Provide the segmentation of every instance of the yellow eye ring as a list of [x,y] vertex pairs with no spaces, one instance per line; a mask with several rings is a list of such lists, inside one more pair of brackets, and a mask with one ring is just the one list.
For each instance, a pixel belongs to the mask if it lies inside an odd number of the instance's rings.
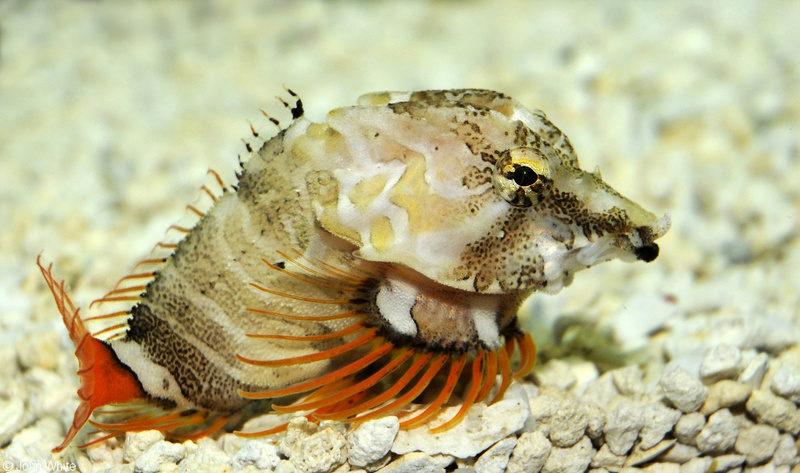
[[500,196],[514,206],[527,207],[538,204],[549,191],[552,186],[549,163],[547,159],[539,150],[531,148],[516,148],[503,152],[496,164],[493,179],[494,187]]

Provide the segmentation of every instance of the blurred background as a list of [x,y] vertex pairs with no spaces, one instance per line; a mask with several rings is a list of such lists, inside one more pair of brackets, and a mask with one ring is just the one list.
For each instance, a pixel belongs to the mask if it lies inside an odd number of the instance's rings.
[[[69,341],[33,261],[41,251],[73,290],[74,299],[84,305],[104,293],[142,257],[197,197],[210,167],[230,182],[251,121],[264,136],[278,131],[258,112],[261,107],[288,123],[289,117],[277,100],[287,86],[302,96],[308,118],[321,122],[330,109],[353,104],[360,94],[373,91],[477,87],[504,91],[529,108],[541,108],[572,140],[586,170],[599,166],[607,182],[651,211],[672,213],[673,229],[663,240],[661,257],[650,265],[610,263],[577,275],[575,284],[557,296],[536,296],[525,309],[532,314],[525,322],[543,346],[554,331],[554,321],[567,314],[605,326],[622,346],[637,349],[660,340],[702,338],[767,349],[785,346],[798,338],[800,295],[798,229],[800,166],[798,155],[800,112],[800,3],[788,1],[679,2],[383,1],[145,1],[137,2],[0,0],[0,379],[23,379],[32,366],[70,374],[74,368]],[[0,381],[0,398],[7,400],[19,393]]]

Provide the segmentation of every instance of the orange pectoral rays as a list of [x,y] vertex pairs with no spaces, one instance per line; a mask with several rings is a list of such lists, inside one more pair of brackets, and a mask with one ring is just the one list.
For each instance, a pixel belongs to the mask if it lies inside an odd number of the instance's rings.
[[[504,345],[494,350],[480,349],[453,354],[400,345],[390,342],[377,327],[369,327],[366,315],[359,309],[329,315],[311,316],[277,313],[254,308],[247,311],[294,321],[329,322],[353,318],[355,323],[331,332],[316,335],[248,334],[250,338],[300,343],[341,341],[331,348],[296,357],[271,360],[256,360],[236,355],[241,362],[268,369],[332,360],[348,355],[350,361],[326,373],[303,382],[264,391],[240,391],[239,395],[248,399],[270,399],[307,393],[297,401],[286,405],[274,404],[273,410],[284,413],[303,412],[309,420],[333,420],[358,423],[388,415],[401,415],[401,428],[413,428],[430,421],[453,396],[459,386],[464,386],[460,407],[455,415],[430,429],[435,433],[446,431],[461,422],[475,403],[484,402],[495,386],[498,373],[500,378],[496,393],[490,404],[500,400],[511,382],[531,372],[536,358],[536,348],[528,332],[508,335]],[[78,394],[81,400],[64,442],[53,450],[62,451],[88,422],[102,435],[80,445],[81,449],[127,432],[155,429],[168,432],[173,439],[194,439],[213,433],[222,427],[231,416],[211,411],[162,409],[150,403],[135,373],[120,362],[110,345],[94,336],[123,329],[125,324],[111,325],[92,334],[86,328],[77,308],[67,295],[63,282],[56,282],[50,268],[37,262],[76,347],[81,385]],[[330,267],[310,277],[321,277],[320,281],[301,277],[296,279],[318,285],[337,280],[337,289],[351,290],[343,278],[353,278],[353,288],[357,288],[356,276]],[[310,298],[272,291],[253,284],[259,290],[310,303],[332,303],[326,299]],[[401,413],[432,389],[438,390],[431,401],[414,412]],[[248,437],[263,436],[281,432],[287,428],[286,424],[263,431],[236,433]],[[104,320],[132,315],[130,309],[93,317],[86,320]],[[89,419],[92,414],[115,416],[109,423]],[[511,359],[515,351],[520,352],[518,368],[512,370]],[[315,271],[293,259],[291,263],[308,272]],[[151,274],[141,273],[128,279],[143,278]],[[284,268],[268,263],[269,268],[280,270]],[[309,265],[322,266],[319,262],[309,261]],[[352,299],[335,303],[353,303]],[[121,293],[126,290],[116,290],[109,294]]]
[[[400,428],[412,428],[430,421],[449,400],[462,379],[467,387],[457,414],[440,425],[430,428],[435,433],[446,431],[461,422],[474,404],[484,401],[494,386],[497,373],[501,373],[501,381],[493,403],[500,400],[512,381],[529,373],[535,358],[535,348],[528,334],[519,334],[498,350],[479,350],[475,356],[464,353],[456,357],[442,353],[421,353],[409,347],[396,347],[379,337],[373,341],[374,348],[352,363],[328,374],[293,386],[261,392],[240,392],[246,398],[261,399],[275,398],[315,390],[311,393],[290,405],[273,405],[273,409],[280,412],[311,412],[305,416],[312,420],[335,420],[358,423],[396,413],[406,408],[425,391],[434,387],[439,391],[434,400],[417,413],[402,419]],[[517,344],[520,348],[520,367],[512,372],[508,352]],[[286,424],[259,432],[238,433],[249,437],[274,434],[285,430]],[[433,381],[449,363],[444,384],[437,384]],[[375,386],[384,381],[392,383],[387,389],[374,391]],[[465,365],[469,366],[469,377],[461,373]],[[360,373],[366,373],[360,381],[356,379]]]

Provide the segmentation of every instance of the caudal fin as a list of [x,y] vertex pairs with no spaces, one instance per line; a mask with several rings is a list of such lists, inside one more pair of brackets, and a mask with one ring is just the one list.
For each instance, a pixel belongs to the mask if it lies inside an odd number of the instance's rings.
[[108,404],[123,403],[144,398],[145,394],[137,377],[128,367],[121,363],[108,343],[91,336],[79,314],[80,309],[76,307],[66,293],[64,280],[57,282],[52,273],[52,263],[46,269],[42,264],[40,255],[37,259],[37,264],[54,298],[57,307],[62,316],[63,321],[76,348],[75,354],[79,363],[78,375],[81,379],[81,386],[77,393],[81,400],[80,404],[75,413],[73,421],[62,443],[53,449],[54,453],[62,451],[73,439],[88,420],[95,409]]

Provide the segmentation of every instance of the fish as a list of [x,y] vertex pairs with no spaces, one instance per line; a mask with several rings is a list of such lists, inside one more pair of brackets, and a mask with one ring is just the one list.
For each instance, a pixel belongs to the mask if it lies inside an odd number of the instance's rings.
[[[614,190],[595,172],[582,171],[570,139],[539,110],[529,110],[504,93],[479,89],[380,92],[362,95],[356,105],[333,109],[321,124],[307,119],[298,95],[287,89],[294,103],[283,101],[292,114],[292,123],[267,140],[254,130],[234,185],[227,186],[214,174],[223,192],[217,196],[204,186],[214,205],[204,211],[190,206],[198,221],[191,227],[174,227],[180,241],[158,244],[168,255],[144,260],[95,306],[123,306],[92,317],[83,317],[49,264],[36,260],[77,351],[80,403],[58,452],[67,447],[88,421],[103,435],[82,447],[128,432],[157,429],[179,438],[195,438],[214,433],[254,406],[306,416],[310,420],[333,420],[356,423],[388,415],[399,415],[401,429],[429,424],[445,403],[461,404],[455,416],[429,429],[441,432],[461,422],[472,405],[499,401],[511,382],[532,372],[537,347],[517,316],[521,304],[535,292],[555,293],[570,284],[576,272],[609,260],[652,262],[660,254],[656,240],[669,231],[670,215],[656,216]],[[244,436],[270,435],[284,430],[287,424],[258,432],[237,432]],[[91,332],[88,326],[104,322],[105,328]]]

